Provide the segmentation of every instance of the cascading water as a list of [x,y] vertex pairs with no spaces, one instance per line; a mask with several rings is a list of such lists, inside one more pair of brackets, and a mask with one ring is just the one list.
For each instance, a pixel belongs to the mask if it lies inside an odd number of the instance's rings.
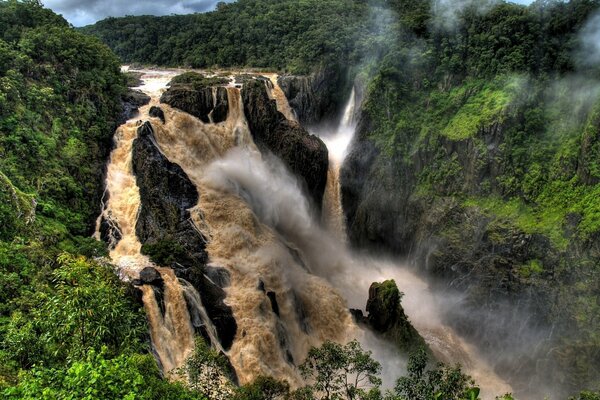
[[345,158],[356,129],[356,120],[355,116],[356,104],[356,93],[354,87],[346,104],[342,117],[339,124],[336,129],[332,131],[327,129],[318,129],[313,132],[322,139],[328,149],[329,155],[329,166],[327,183],[323,201],[323,208],[322,221],[329,231],[333,233],[342,241],[346,242],[346,223],[341,201],[341,189],[339,179],[340,169]]
[[[102,204],[102,212],[98,219],[95,237],[100,239],[102,223],[108,225],[108,239],[111,259],[116,265],[122,279],[130,281],[138,278],[141,270],[152,265],[151,261],[141,253],[141,244],[136,234],[136,225],[140,204],[140,195],[132,168],[132,145],[137,136],[140,120],[149,118],[148,112],[151,106],[158,104],[158,99],[172,78],[177,75],[178,71],[159,71],[143,70],[142,85],[138,89],[152,97],[149,104],[140,108],[138,117],[128,121],[116,130],[114,139],[115,147],[111,154],[107,169],[106,188],[107,201]],[[164,371],[168,373],[182,366],[186,358],[192,353],[194,346],[194,333],[184,295],[184,290],[172,270],[165,268],[157,268],[163,280],[164,312],[160,307],[154,287],[149,285],[141,286],[144,304],[149,323],[153,347]]]
[[[227,354],[242,384],[249,382],[261,374],[287,380],[294,386],[303,384],[296,367],[304,360],[309,349],[327,339],[342,342],[357,338],[384,364],[384,380],[389,388],[400,374],[404,363],[395,348],[354,324],[348,308],[364,308],[371,281],[394,278],[401,290],[407,293],[404,302],[408,314],[439,358],[445,361],[461,361],[475,370],[488,371],[464,342],[442,323],[437,312],[436,298],[418,278],[396,265],[357,257],[346,249],[343,236],[345,229],[339,191],[339,170],[354,134],[355,94],[350,98],[339,128],[333,132],[320,134],[330,150],[331,165],[324,202],[328,230],[323,229],[297,181],[275,157],[263,156],[256,148],[246,122],[239,89],[230,85],[227,89],[229,108],[228,118],[222,123],[205,123],[190,115],[162,104],[165,122],[148,117],[149,105],[140,109],[140,118],[151,120],[157,145],[167,158],[181,167],[200,193],[198,204],[189,211],[195,227],[208,239],[207,248],[210,265],[227,269],[230,280],[225,301],[231,308],[238,327],[234,342]],[[108,198],[101,219],[114,227],[111,242],[111,257],[125,279],[136,279],[141,269],[152,263],[140,253],[141,245],[134,232],[141,198],[131,168],[131,149],[139,124],[131,120],[115,134],[116,146],[108,166],[107,183]],[[142,288],[154,346],[164,370],[169,371],[180,366],[193,349],[193,319],[202,318],[212,343],[217,346],[216,331],[211,324],[199,294],[189,283],[177,279],[171,269],[158,268],[164,282],[164,313],[159,305],[154,288],[145,284]],[[146,72],[142,89],[152,97],[151,105],[157,103],[159,95],[175,72]],[[277,83],[277,76],[270,76],[272,97],[289,120],[296,119]],[[509,390],[492,372],[485,372],[489,380],[476,376],[485,388],[492,389],[495,394]],[[424,316],[414,297],[425,303],[430,313]]]
[[[449,364],[460,363],[482,388],[483,398],[492,398],[496,395],[512,392],[511,387],[490,368],[477,353],[477,349],[465,341],[443,322],[440,313],[443,303],[447,308],[450,298],[440,299],[432,292],[424,281],[406,268],[395,263],[359,257],[346,253],[344,262],[345,272],[340,279],[332,279],[334,286],[343,293],[352,308],[363,309],[371,282],[379,282],[389,279],[394,279],[399,289],[404,293],[403,306],[407,314],[434,354],[439,360]],[[338,127],[333,131],[329,129],[315,129],[314,133],[320,137],[328,148],[330,156],[330,166],[323,210],[323,223],[333,235],[345,239],[346,226],[341,201],[339,175],[339,171],[348,151],[356,130],[356,107],[357,101],[355,89],[353,87]]]

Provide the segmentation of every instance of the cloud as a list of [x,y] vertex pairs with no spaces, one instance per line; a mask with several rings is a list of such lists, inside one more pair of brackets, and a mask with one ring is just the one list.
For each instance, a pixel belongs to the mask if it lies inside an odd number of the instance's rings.
[[[133,1],[129,0],[43,0],[45,6],[60,14],[72,24],[75,26],[82,26],[90,24],[107,17],[113,16],[116,17],[128,15],[155,15],[188,14],[213,10],[220,1],[218,0],[178,0],[174,1],[140,0]],[[231,2],[235,0],[226,0],[223,2]]]
[[580,41],[581,47],[577,58],[578,58],[583,67],[590,67],[600,65],[600,11],[590,18],[580,32]]

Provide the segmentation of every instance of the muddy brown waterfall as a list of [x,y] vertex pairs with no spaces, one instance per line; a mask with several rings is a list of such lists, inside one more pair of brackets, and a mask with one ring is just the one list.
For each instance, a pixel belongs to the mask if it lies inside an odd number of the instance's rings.
[[[224,288],[226,305],[231,308],[237,327],[232,346],[225,352],[243,385],[262,374],[289,381],[294,388],[303,384],[297,368],[304,360],[310,348],[328,339],[344,343],[357,337],[384,364],[384,383],[389,388],[403,371],[405,361],[394,346],[354,323],[348,308],[364,309],[369,286],[373,281],[395,278],[401,290],[427,304],[430,314],[424,315],[419,307],[407,306],[407,312],[434,352],[450,361],[470,361],[474,369],[486,371],[490,378],[488,388],[507,387],[478,360],[473,350],[435,317],[436,305],[434,297],[419,279],[403,271],[400,265],[355,256],[345,247],[345,227],[339,194],[338,172],[353,136],[356,100],[354,92],[350,97],[339,127],[329,132],[317,132],[329,147],[331,165],[324,202],[322,224],[297,177],[276,157],[259,151],[253,140],[244,113],[240,89],[231,84],[226,89],[229,110],[226,119],[219,123],[205,122],[182,111],[157,102],[160,93],[175,72],[144,71],[144,89],[152,96],[152,105],[160,105],[164,119],[149,117],[149,105],[141,109],[138,119],[150,121],[152,140],[162,155],[181,168],[199,193],[198,202],[188,211],[196,232],[206,239],[207,267],[227,271],[228,283]],[[140,124],[134,120],[119,128],[115,136],[116,146],[108,166],[107,185],[108,198],[99,223],[113,227],[111,236],[111,256],[124,279],[137,279],[142,268],[154,266],[161,275],[162,290],[146,284],[142,287],[154,348],[165,372],[178,368],[193,351],[194,332],[189,309],[204,320],[212,344],[221,350],[216,332],[202,304],[202,294],[188,282],[177,278],[173,270],[152,264],[148,258],[140,254],[141,246],[135,230],[141,199],[131,165],[131,148]],[[277,85],[276,76],[263,81],[270,97],[285,117],[298,125],[293,112]],[[449,342],[460,351],[444,355]]]

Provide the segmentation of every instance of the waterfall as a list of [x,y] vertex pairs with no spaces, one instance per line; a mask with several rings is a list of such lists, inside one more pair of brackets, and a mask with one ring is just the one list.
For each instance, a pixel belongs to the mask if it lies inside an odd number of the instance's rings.
[[329,166],[327,182],[323,202],[322,222],[327,228],[343,242],[347,241],[346,234],[346,225],[345,216],[342,208],[340,183],[339,179],[340,169],[347,154],[356,129],[355,111],[356,107],[356,93],[353,87],[349,98],[345,106],[337,127],[332,130],[329,128],[317,128],[312,132],[321,138],[328,148],[330,165]]
[[[269,174],[269,161],[263,157],[254,144],[246,123],[239,89],[232,87],[228,89],[230,112],[227,120],[219,124],[206,124],[196,118],[165,105],[161,105],[165,115],[166,124],[154,124],[155,137],[162,151],[170,161],[180,165],[197,188],[201,196],[197,206],[190,210],[194,224],[208,239],[207,248],[211,264],[224,268],[230,273],[230,285],[226,289],[226,302],[231,307],[238,326],[238,331],[228,355],[242,383],[248,383],[261,374],[287,380],[295,387],[303,383],[295,366],[304,360],[309,349],[327,339],[343,342],[352,338],[353,323],[344,300],[325,280],[309,273],[294,249],[297,245],[274,228],[274,221],[261,219],[262,213],[252,208],[253,201],[243,195],[251,193],[247,188],[243,193],[231,189],[228,185],[238,179],[260,177],[256,187],[259,192],[261,186],[278,188],[280,196],[273,196],[270,201],[263,201],[262,211],[268,214],[272,203],[277,204],[283,193],[287,191],[298,207],[309,212],[308,201],[302,196],[298,184],[280,163],[277,175]],[[281,225],[288,226],[294,221],[311,225],[303,212],[298,219],[271,214]],[[278,308],[276,313],[271,298],[275,299]],[[238,173],[222,181],[218,178]],[[236,188],[242,189],[242,184],[235,183]],[[252,190],[252,195],[258,199],[259,195]]]
[[[364,309],[370,282],[394,278],[405,293],[406,312],[439,358],[453,362],[461,361],[477,370],[485,371],[489,388],[507,387],[478,358],[475,351],[442,322],[436,298],[420,280],[397,264],[356,256],[347,247],[341,235],[345,230],[339,191],[339,170],[355,132],[356,95],[352,93],[338,127],[333,132],[317,132],[329,148],[331,165],[323,207],[329,221],[324,229],[296,179],[277,158],[262,155],[254,143],[245,118],[240,90],[231,85],[227,87],[229,110],[227,119],[220,123],[207,123],[161,103],[166,123],[151,119],[155,140],[162,154],[183,169],[200,194],[198,203],[189,210],[193,224],[208,240],[206,247],[211,265],[226,269],[230,279],[225,301],[232,311],[238,327],[232,346],[227,353],[242,385],[261,375],[287,380],[294,388],[303,384],[297,368],[304,360],[310,348],[328,340],[344,343],[357,337],[384,366],[384,382],[390,388],[402,370],[404,362],[395,347],[356,325],[349,312],[348,308]],[[193,349],[194,321],[200,318],[213,345],[222,350],[199,293],[188,282],[178,279],[170,268],[158,268],[164,284],[162,291],[148,285],[141,286],[154,349],[166,373],[180,367]],[[106,185],[107,195],[99,225],[111,226],[111,257],[124,279],[136,279],[141,269],[152,264],[148,258],[140,254],[141,245],[134,231],[141,199],[131,167],[131,148],[139,127],[137,121],[129,121],[115,133],[115,146],[109,162]],[[146,72],[142,89],[151,96],[153,105],[175,72]],[[295,117],[273,74],[270,93],[289,120]],[[147,105],[140,110],[140,119],[149,120]],[[161,308],[161,294],[165,304]]]
[[[111,153],[107,169],[105,196],[108,200],[103,200],[101,213],[97,222],[95,237],[100,240],[102,225],[106,225],[111,260],[116,264],[121,279],[129,281],[137,279],[142,269],[153,265],[149,258],[141,254],[141,244],[136,234],[136,226],[140,203],[140,194],[132,168],[132,145],[137,136],[137,131],[140,125],[137,118],[126,122],[117,129],[114,137],[115,147]],[[142,284],[143,301],[149,324],[153,347],[164,372],[173,378],[178,378],[170,372],[181,367],[194,348],[194,334],[182,286],[170,268],[156,268],[162,277],[163,285],[162,291],[164,307],[160,307],[156,287]],[[156,105],[161,94],[167,84],[177,73],[169,71],[144,71],[143,85],[138,88],[151,96],[150,104],[141,108],[139,112],[139,119],[149,119],[148,111],[152,105]]]
[[202,324],[204,327],[208,336],[212,346],[216,348],[219,352],[223,353],[225,352],[221,345],[215,326],[211,321],[201,299],[199,292],[188,282],[182,279],[180,279],[184,295],[188,305],[194,313],[191,315],[192,325]]
[[186,359],[192,354],[194,347],[194,332],[188,310],[183,288],[173,271],[168,268],[159,268],[164,284],[164,315],[158,303],[154,287],[147,285],[142,285],[143,299],[149,322],[153,347],[158,356],[164,371],[169,373],[184,365]]

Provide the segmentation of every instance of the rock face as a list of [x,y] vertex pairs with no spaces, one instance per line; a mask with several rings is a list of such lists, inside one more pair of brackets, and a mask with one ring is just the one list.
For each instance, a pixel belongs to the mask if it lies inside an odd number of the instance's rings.
[[[382,127],[370,116],[382,117],[371,109],[361,114],[355,140],[340,173],[343,208],[346,215],[349,239],[356,246],[404,257],[430,275],[435,289],[459,291],[463,299],[460,306],[448,311],[446,322],[497,359],[493,360],[498,372],[510,377],[517,392],[525,393],[534,386],[556,385],[565,378],[564,370],[573,366],[574,354],[587,354],[588,359],[580,371],[583,380],[599,375],[590,365],[599,365],[597,353],[586,351],[584,345],[559,343],[556,337],[579,337],[566,304],[558,300],[567,283],[579,280],[576,270],[588,270],[588,265],[596,265],[600,259],[600,242],[597,235],[586,243],[570,239],[568,247],[560,249],[549,237],[539,233],[529,233],[507,218],[486,210],[479,205],[465,204],[465,198],[480,198],[501,192],[497,178],[503,175],[510,156],[504,153],[510,133],[520,126],[520,114],[504,115],[496,121],[479,127],[472,137],[452,140],[441,135],[428,137],[418,144],[410,132],[397,132],[393,151],[382,147],[372,134]],[[580,160],[589,159],[600,130],[598,120],[593,120],[583,137]],[[581,181],[592,184],[598,179],[580,163],[578,171]],[[577,215],[571,215],[564,224],[566,235],[577,226]],[[514,371],[542,371],[530,381]],[[429,181],[430,188],[422,184],[428,173],[442,175],[443,179]],[[411,150],[402,155],[398,148]],[[502,356],[511,348],[511,356]],[[563,389],[572,383],[564,382]]]
[[165,116],[163,111],[160,107],[154,106],[152,106],[149,111],[150,118],[151,117],[152,117],[160,119],[163,124],[165,123]]
[[366,308],[368,315],[368,323],[371,328],[393,342],[404,354],[408,354],[422,347],[427,347],[423,339],[409,321],[405,313],[401,304],[401,299],[402,295],[393,280],[389,280],[382,283],[373,283],[369,290],[369,296]]
[[327,179],[328,163],[328,152],[324,143],[317,137],[310,134],[298,124],[289,121],[277,110],[275,101],[269,99],[264,80],[247,80],[242,91],[242,98],[244,106],[244,110],[249,127],[255,142],[261,151],[271,152],[283,160],[288,167],[300,180],[305,187],[310,197],[319,208],[321,206]]
[[322,68],[307,76],[283,75],[278,78],[278,83],[284,92],[289,101],[290,105],[297,115],[300,122],[305,126],[313,125],[327,119],[335,117],[337,115],[344,100],[343,94],[347,92],[345,89],[348,83],[346,80],[346,74],[344,70],[336,69],[328,69]]
[[160,102],[181,110],[194,116],[206,123],[212,122],[217,123],[225,121],[227,118],[229,106],[227,90],[225,87],[196,87],[192,85],[174,85],[167,90],[161,97]]
[[139,108],[149,103],[151,99],[148,95],[138,90],[129,89],[122,97],[123,111],[120,119],[122,123],[134,117],[138,112]]
[[159,150],[155,144],[152,125],[148,121],[138,129],[138,137],[133,144],[133,169],[140,192],[141,204],[135,232],[143,245],[142,251],[150,256],[160,266],[173,268],[177,276],[191,283],[199,292],[204,306],[219,335],[223,347],[227,349],[231,346],[237,327],[231,308],[224,303],[225,295],[224,290],[210,281],[206,276],[207,268],[205,264],[208,258],[205,248],[206,241],[191,223],[189,209],[197,204],[199,195],[195,187],[181,168],[176,164],[170,162]]
[[147,267],[140,271],[139,278],[141,284],[146,284],[158,286],[162,286],[163,280],[159,272],[155,268],[151,267]]
[[190,258],[184,263],[192,265],[206,263],[205,240],[197,232],[191,222],[188,209],[194,207],[198,201],[198,194],[196,189],[182,169],[165,158],[155,145],[151,123],[147,122],[138,129],[138,137],[133,144],[133,171],[136,176],[142,202],[136,227],[136,233],[143,245],[157,245],[168,241],[176,243],[182,246],[182,251]]

